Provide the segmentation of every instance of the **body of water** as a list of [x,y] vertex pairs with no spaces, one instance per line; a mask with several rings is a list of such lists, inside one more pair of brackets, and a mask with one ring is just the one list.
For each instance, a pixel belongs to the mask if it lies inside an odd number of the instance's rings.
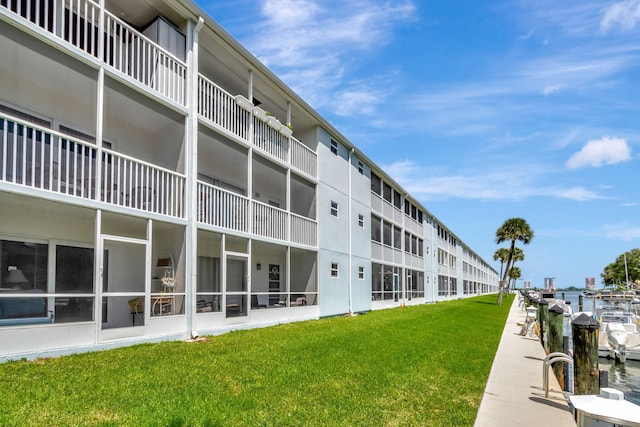
[[[636,404],[640,405],[640,361],[635,361],[627,360],[626,363],[615,363],[613,360],[599,357],[599,369],[608,371],[608,382],[610,387],[624,392],[626,399]],[[564,300],[570,302],[574,312],[578,311],[578,305],[580,292],[576,291],[566,291],[564,294]],[[594,304],[592,300],[584,298],[583,305],[583,311],[587,311],[592,312]],[[603,308],[602,301],[596,300],[595,305],[596,310]],[[556,292],[556,298],[562,298],[562,292]],[[570,327],[564,329],[570,334],[571,329],[569,323],[566,324]]]

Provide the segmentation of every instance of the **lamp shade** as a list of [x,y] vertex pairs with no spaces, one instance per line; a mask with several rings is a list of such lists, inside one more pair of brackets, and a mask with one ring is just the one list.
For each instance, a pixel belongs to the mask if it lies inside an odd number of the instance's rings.
[[9,272],[7,276],[6,283],[12,285],[25,284],[29,282],[21,269],[15,269],[10,271]]

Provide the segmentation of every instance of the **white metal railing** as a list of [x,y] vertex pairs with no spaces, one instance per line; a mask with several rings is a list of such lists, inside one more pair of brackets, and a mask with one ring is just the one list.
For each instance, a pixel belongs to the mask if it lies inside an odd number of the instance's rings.
[[244,140],[248,140],[249,125],[251,117],[251,113],[239,106],[233,96],[208,79],[201,75],[198,76],[198,113],[206,119],[216,124]]
[[200,222],[218,227],[224,228],[241,232],[249,232],[248,222],[249,214],[249,200],[245,197],[202,182],[198,182],[198,218]]
[[295,138],[291,138],[291,165],[296,168],[317,179],[317,154],[307,146],[303,144]]
[[55,18],[59,0],[54,1],[50,0],[37,0],[33,1],[15,0],[0,0],[0,6],[4,7],[25,19],[46,30],[55,33]]
[[317,244],[317,221],[295,214],[291,213],[291,221],[290,228],[291,226],[290,234],[292,242],[315,247]]
[[273,207],[263,203],[252,200],[253,222],[252,226],[253,230],[253,234],[260,236],[284,241],[287,240],[287,212],[281,209]]
[[[185,214],[184,203],[185,187],[186,181],[184,176],[173,171],[150,164],[116,152],[111,150],[104,149],[102,171],[101,187],[99,193],[99,200],[109,203],[155,213],[183,218]],[[94,185],[91,189],[95,194],[96,190]]]
[[186,86],[187,68],[185,63],[112,14],[105,10],[104,31],[102,38],[105,43],[103,57],[100,59],[100,5],[90,0],[1,0],[0,5],[62,39],[92,56],[99,59],[124,74],[182,105],[186,105]]
[[76,139],[55,131],[23,121],[11,116],[0,114],[0,181],[4,181],[50,191],[176,217],[184,217],[185,177],[177,173],[124,155],[108,149],[102,149],[101,163],[102,173],[98,181],[97,169],[98,147],[94,144]]
[[254,145],[258,148],[268,153],[285,162],[287,161],[287,154],[289,150],[289,138],[285,137],[282,133],[255,116],[254,118]]
[[36,188],[82,197],[89,198],[88,183],[95,179],[96,173],[96,165],[95,161],[97,150],[95,145],[77,140],[49,129],[32,124],[11,116],[0,114],[0,181],[4,181]]
[[152,88],[163,95],[182,105],[186,105],[186,85],[187,69],[186,64],[128,25],[105,10],[105,35],[106,43],[103,60],[117,70],[142,83]]

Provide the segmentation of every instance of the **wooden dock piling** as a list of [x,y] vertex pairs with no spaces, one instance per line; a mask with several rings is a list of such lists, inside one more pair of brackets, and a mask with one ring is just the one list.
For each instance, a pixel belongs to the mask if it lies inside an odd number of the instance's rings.
[[[563,333],[564,317],[564,312],[562,308],[557,305],[554,305],[549,308],[549,326],[548,339],[549,349],[548,353],[560,352],[564,352],[564,337]],[[554,373],[562,390],[565,390],[565,362],[557,362],[552,365]]]
[[599,395],[599,384],[598,343],[599,329],[600,325],[598,321],[583,313],[574,319],[571,324],[572,328],[574,359],[574,394],[579,395]]

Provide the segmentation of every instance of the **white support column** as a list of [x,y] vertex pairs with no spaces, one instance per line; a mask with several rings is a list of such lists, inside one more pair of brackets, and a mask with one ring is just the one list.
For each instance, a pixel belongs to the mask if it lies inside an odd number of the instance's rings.
[[103,254],[104,250],[101,235],[102,221],[101,210],[97,209],[95,214],[94,237],[94,281],[93,288],[95,297],[94,298],[94,308],[93,308],[95,324],[95,342],[99,342],[99,335],[101,327],[102,311],[102,293],[103,271]]
[[[96,132],[95,130],[97,148],[96,159],[96,178],[94,182],[95,200],[102,201],[102,151],[103,147],[102,145],[104,130],[103,132],[104,120],[104,66],[101,64],[98,70],[96,105]],[[99,34],[104,34],[104,0],[100,0]],[[99,58],[104,58],[104,37],[99,37],[98,44],[98,52]]]
[[192,338],[198,335],[194,328],[196,297],[197,269],[197,236],[198,232],[197,221],[199,212],[197,188],[198,158],[198,115],[197,111],[198,99],[198,35],[204,23],[203,17],[199,17],[198,22],[194,24],[192,20],[187,23],[187,64],[188,68],[187,79],[187,103],[189,111],[185,121],[185,168],[186,174],[185,209],[187,222],[185,238],[185,313],[187,321],[187,330]]
[[354,152],[354,147],[349,152],[347,165],[348,179],[348,251],[348,293],[349,313],[353,315],[353,302],[352,289],[353,283],[352,259],[353,255],[352,250],[352,221],[353,223],[352,213],[352,156]]

